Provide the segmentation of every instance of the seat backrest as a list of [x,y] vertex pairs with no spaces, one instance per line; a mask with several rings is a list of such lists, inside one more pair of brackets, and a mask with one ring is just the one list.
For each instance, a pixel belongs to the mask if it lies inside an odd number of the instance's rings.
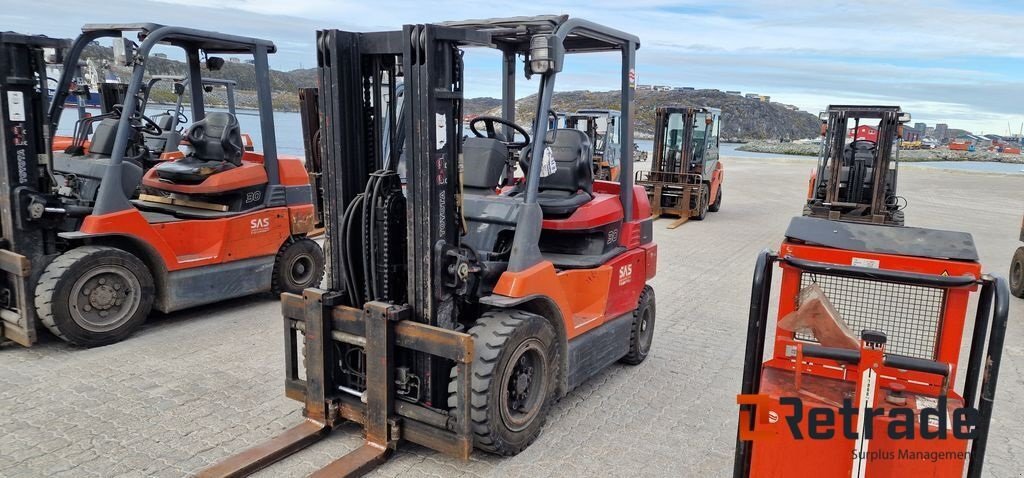
[[[590,140],[585,133],[574,129],[556,129],[547,133],[547,149],[550,149],[556,168],[554,172],[545,176],[543,171],[539,184],[539,190],[559,190],[574,193],[581,190],[591,194],[593,187],[593,153]],[[543,152],[532,155],[530,167],[544,167],[543,160]]]
[[463,161],[464,165],[463,180],[463,188],[469,192],[494,193],[499,181],[508,157],[508,149],[502,142],[497,139],[477,137],[467,137],[463,145]]
[[233,114],[222,112],[211,112],[203,120],[195,122],[188,130],[187,137],[193,148],[193,156],[206,161],[226,161],[236,165],[241,165],[241,158],[244,150],[237,118]]
[[93,135],[89,145],[89,151],[90,155],[98,157],[111,157],[114,147],[119,120],[115,118],[107,118],[102,120],[95,126]]

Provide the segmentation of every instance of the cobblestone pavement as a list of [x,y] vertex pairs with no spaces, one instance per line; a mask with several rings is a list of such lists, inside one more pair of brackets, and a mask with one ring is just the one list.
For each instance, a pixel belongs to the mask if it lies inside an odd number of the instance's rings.
[[[727,174],[722,211],[669,232],[663,220],[654,225],[660,247],[659,274],[653,283],[659,303],[653,352],[644,364],[634,367],[615,365],[584,384],[555,405],[540,438],[521,455],[504,459],[476,452],[468,463],[455,461],[423,448],[408,446],[374,472],[374,476],[728,476],[731,472],[736,410],[751,273],[757,251],[778,246],[789,218],[799,212],[811,162],[726,159]],[[276,300],[248,298],[202,309],[153,318],[141,332],[119,344],[91,350],[75,350],[52,338],[31,349],[10,345],[0,347],[0,476],[86,477],[91,476],[183,476],[243,448],[267,439],[301,420],[299,403],[284,398],[281,323]],[[907,224],[973,232],[987,270],[1004,275],[1015,247],[1024,205],[1020,176],[961,173],[909,167],[901,173],[901,188],[908,200]],[[1019,477],[1024,467],[1024,424],[1016,419],[1024,414],[1024,326],[1011,319],[986,469],[994,477]],[[361,443],[356,427],[350,427],[264,471],[261,476],[304,476]],[[1024,318],[1024,301],[1013,300],[1010,319]]]

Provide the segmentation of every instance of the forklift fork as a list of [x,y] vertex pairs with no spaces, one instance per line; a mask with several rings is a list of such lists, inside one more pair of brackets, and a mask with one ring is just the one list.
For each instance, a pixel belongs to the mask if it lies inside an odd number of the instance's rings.
[[[368,302],[362,310],[340,305],[331,305],[333,296],[320,289],[306,289],[302,296],[282,294],[285,334],[286,396],[305,402],[305,421],[264,443],[243,451],[201,471],[200,477],[226,477],[247,476],[308,446],[326,436],[342,422],[347,420],[363,424],[366,439],[363,445],[329,464],[312,475],[324,477],[361,476],[384,462],[404,439],[465,460],[469,458],[473,445],[469,417],[470,369],[473,359],[473,340],[470,335],[408,320],[410,308],[382,302]],[[396,401],[394,375],[396,346],[455,361],[457,369],[457,415],[404,401]],[[362,347],[366,356],[366,388],[359,397],[352,396],[333,384],[331,369],[337,362],[333,357],[334,340]],[[306,363],[305,380],[299,378],[299,352],[295,331],[303,332]]]

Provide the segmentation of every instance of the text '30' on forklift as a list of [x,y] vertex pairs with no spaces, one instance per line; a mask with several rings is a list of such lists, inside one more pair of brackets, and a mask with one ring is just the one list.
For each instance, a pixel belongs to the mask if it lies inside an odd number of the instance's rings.
[[671,107],[659,107],[656,112],[654,151],[650,170],[636,172],[636,183],[644,187],[649,197],[654,219],[670,214],[679,218],[667,227],[673,229],[692,219],[703,220],[709,211],[716,212],[720,210],[722,199],[722,183],[724,179],[724,168],[719,160],[719,138],[721,110],[713,108]]
[[[870,211],[852,205],[852,201],[833,202],[827,217],[794,217],[778,253],[761,252],[754,273],[742,384],[734,477],[959,477],[981,477],[1007,323],[1008,295],[1006,281],[983,273],[971,234],[891,225],[893,208],[875,209],[880,217],[869,221]],[[884,152],[855,144],[863,140],[854,138],[853,154],[829,154],[821,170],[834,172],[822,186],[824,198],[843,198],[850,185],[863,186],[863,197],[882,198],[894,193],[895,175],[879,158],[857,158],[857,154]],[[762,363],[767,332],[773,270],[777,264],[782,272],[772,356]],[[887,149],[902,114],[894,107],[871,112],[882,121],[878,149]],[[829,108],[829,139],[846,136],[845,114],[851,111],[869,111],[869,107]],[[971,340],[965,370],[959,369],[965,336]],[[971,296],[978,293],[972,327],[967,322]],[[967,408],[974,419],[955,420]],[[827,146],[833,151],[844,151],[842,141]],[[957,390],[957,374],[963,374],[963,387]]]
[[[616,360],[637,365],[648,355],[653,335],[656,298],[646,281],[655,275],[656,252],[646,194],[632,183],[632,160],[623,160],[623,182],[593,181],[591,143],[583,131],[547,128],[555,80],[567,53],[612,51],[622,53],[622,117],[627,121],[633,113],[634,86],[631,81],[637,37],[604,26],[564,16],[540,16],[404,26],[401,31],[358,33],[331,30],[318,32],[320,99],[329,271],[329,290],[307,289],[302,296],[283,295],[287,396],[305,402],[305,422],[269,441],[206,469],[201,476],[233,476],[251,473],[313,442],[346,420],[364,425],[367,444],[323,468],[318,476],[360,475],[383,461],[402,439],[466,460],[473,448],[504,455],[518,454],[537,438],[552,402]],[[479,118],[488,133],[461,140],[464,47],[494,47],[504,54],[502,118]],[[516,57],[524,57],[527,74],[540,78],[532,138],[525,127],[514,123]],[[395,169],[402,162],[408,175],[404,190]],[[397,81],[403,81],[402,104],[394,102]],[[625,127],[622,144],[631,145],[632,129]],[[523,179],[511,174],[517,164],[526,172]],[[305,377],[300,376],[301,353],[305,358]],[[499,130],[518,132],[522,142]]]
[[[305,235],[317,223],[307,173],[299,158],[277,157],[274,133],[267,55],[276,51],[271,42],[225,34],[150,24],[126,25],[87,25],[67,52],[56,96],[47,104],[43,44],[36,38],[4,36],[3,56],[15,60],[6,64],[1,81],[3,140],[2,216],[4,249],[2,335],[27,347],[36,341],[36,321],[67,342],[85,346],[105,345],[123,339],[140,326],[152,308],[166,312],[260,292],[297,292],[319,283],[323,270],[322,250]],[[100,38],[112,38],[132,73],[123,105],[97,124],[86,149],[79,154],[52,152],[49,132],[56,131],[72,72],[86,46]],[[147,58],[157,43],[182,48],[187,58],[193,121],[187,132],[191,152],[181,159],[163,162],[144,173],[144,163],[154,161],[144,135],[162,135],[163,129],[140,109]],[[254,59],[264,153],[245,151],[234,115],[204,111],[200,55],[217,53],[250,54]],[[124,33],[137,33],[141,46],[124,37]],[[132,200],[141,183],[148,193]],[[224,61],[212,56],[205,61],[208,66]]]

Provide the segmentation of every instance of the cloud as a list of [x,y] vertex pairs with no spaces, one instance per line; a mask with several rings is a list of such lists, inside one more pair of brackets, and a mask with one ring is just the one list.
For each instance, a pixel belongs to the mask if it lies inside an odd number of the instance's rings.
[[[759,92],[813,111],[836,101],[897,103],[928,121],[963,122],[976,129],[1005,130],[1006,120],[1019,123],[1024,109],[1024,50],[1019,48],[1022,5],[982,0],[907,0],[894,4],[888,0],[862,0],[831,3],[812,0],[699,1],[621,0],[556,0],[542,4],[516,3],[502,6],[502,16],[562,13],[580,16],[640,35],[637,69],[641,82]],[[35,25],[40,31],[31,32],[69,37],[84,22],[139,21],[141,14],[167,22],[268,38],[277,42],[280,52],[271,59],[273,67],[288,69],[315,65],[314,30],[326,28],[366,31],[398,28],[402,24],[495,16],[493,3],[477,2],[391,0],[388,4],[351,0],[108,0],[85,10],[71,0],[54,0],[46,10],[21,1],[5,7],[0,19],[3,25]],[[558,89],[606,89],[619,87],[615,59],[589,57],[572,61],[558,82]],[[496,62],[482,55],[479,66],[467,60],[470,77],[466,87],[468,96],[495,95],[499,92]],[[531,94],[537,88],[520,77],[518,94]],[[73,15],[48,15],[51,11],[77,12]]]

